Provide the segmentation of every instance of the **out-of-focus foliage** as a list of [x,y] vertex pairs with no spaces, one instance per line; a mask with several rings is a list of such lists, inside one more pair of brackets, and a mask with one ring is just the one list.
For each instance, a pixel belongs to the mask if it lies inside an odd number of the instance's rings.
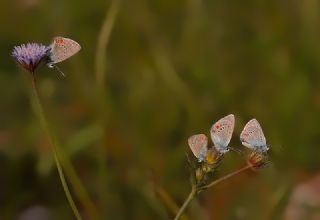
[[[257,173],[249,172],[225,182],[209,190],[192,203],[188,211],[190,219],[282,219],[285,208],[293,186],[320,171],[320,5],[316,0],[296,1],[256,1],[154,0],[121,1],[106,51],[105,91],[101,95],[95,73],[96,53],[99,34],[107,12],[113,2],[101,1],[70,0],[66,1],[13,0],[2,2],[0,10],[0,177],[0,219],[28,219],[23,217],[38,209],[46,215],[52,215],[54,219],[70,219],[72,215],[59,181],[46,135],[35,115],[29,98],[30,88],[30,79],[27,73],[21,71],[10,56],[13,45],[29,42],[50,43],[53,36],[64,36],[77,40],[82,46],[80,53],[59,65],[68,77],[62,79],[57,72],[44,66],[37,73],[37,80],[46,114],[73,166],[104,219],[172,219],[171,213],[155,191],[160,187],[180,205],[190,189],[189,176],[185,155],[188,136],[197,133],[208,133],[213,122],[230,113],[235,114],[236,124],[231,146],[240,147],[239,135],[244,124],[253,117],[259,120],[271,149],[272,166]],[[216,173],[216,178],[242,166],[245,162],[242,157],[230,151]],[[84,206],[78,201],[81,210]]]

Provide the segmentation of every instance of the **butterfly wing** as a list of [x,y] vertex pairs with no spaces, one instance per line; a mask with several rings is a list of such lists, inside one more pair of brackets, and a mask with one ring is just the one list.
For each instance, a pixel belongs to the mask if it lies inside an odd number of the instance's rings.
[[228,146],[230,142],[234,128],[235,120],[233,113],[229,115],[222,118],[214,124],[213,125],[210,130],[211,138],[217,151],[221,153],[225,153],[229,151]]
[[199,162],[205,160],[207,152],[208,139],[206,135],[202,134],[195,134],[197,135],[192,135],[192,136],[188,138],[188,144],[192,152],[197,159],[198,157]]
[[251,119],[245,126],[243,130],[240,135],[240,139],[243,145],[253,150],[264,152],[265,152],[269,149],[268,148],[266,144],[266,139],[264,135],[261,127],[259,123],[256,119]]
[[50,63],[48,64],[55,64],[63,61],[74,55],[78,52],[79,52],[81,48],[80,44],[73,40],[68,38],[60,37],[56,37],[53,39],[53,43],[50,46],[51,50],[50,51],[49,59],[50,57]]

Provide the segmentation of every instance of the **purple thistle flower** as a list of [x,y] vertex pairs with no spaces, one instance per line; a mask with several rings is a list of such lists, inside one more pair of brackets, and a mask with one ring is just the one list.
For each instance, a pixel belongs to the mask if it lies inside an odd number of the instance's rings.
[[12,52],[12,55],[17,62],[25,69],[30,72],[33,73],[39,65],[43,60],[47,59],[50,48],[41,44],[33,43],[26,43],[28,44],[23,44],[19,46],[15,46]]

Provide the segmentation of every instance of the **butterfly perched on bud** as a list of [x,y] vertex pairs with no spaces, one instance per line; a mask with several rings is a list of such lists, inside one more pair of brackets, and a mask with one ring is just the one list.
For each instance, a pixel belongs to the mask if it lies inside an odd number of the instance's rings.
[[245,126],[243,130],[240,135],[240,139],[243,145],[248,148],[255,151],[263,153],[267,152],[269,149],[267,144],[266,143],[266,139],[259,123],[256,119],[251,119]]
[[[235,119],[233,114],[224,117],[219,120],[215,123],[213,125],[210,130],[212,142],[213,142],[215,151],[216,151],[220,154],[224,154],[229,151],[228,145],[229,145],[232,135],[234,128]],[[190,137],[189,136],[188,143],[190,148],[195,157],[197,158],[199,162],[205,161],[208,155],[208,139],[206,135],[202,134],[197,134]]]
[[234,129],[235,119],[233,114],[230,114],[222,118],[213,125],[210,130],[211,138],[214,144],[214,146],[218,152],[223,154],[229,151],[229,150],[228,146],[232,137],[232,134]]
[[195,134],[197,135],[192,135],[192,136],[188,138],[188,143],[191,150],[194,155],[198,160],[200,162],[204,161],[206,158],[207,153],[208,149],[207,147],[208,143],[208,139],[206,135],[202,134]]

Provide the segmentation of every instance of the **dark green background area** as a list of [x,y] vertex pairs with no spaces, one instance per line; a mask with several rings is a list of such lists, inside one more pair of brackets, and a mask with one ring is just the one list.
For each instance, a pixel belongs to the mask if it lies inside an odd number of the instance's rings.
[[[233,113],[236,119],[235,131],[230,145],[243,150],[238,136],[246,122],[255,117],[261,124],[271,150],[269,157],[272,163],[269,167],[256,173],[246,172],[203,193],[190,206],[187,213],[190,219],[282,219],[292,190],[295,185],[317,174],[320,168],[320,3],[314,0],[302,1],[269,1],[141,0],[119,2],[118,13],[106,48],[98,48],[99,35],[113,1],[91,0],[46,1],[34,0],[2,1],[0,13],[0,219],[17,219],[20,214],[33,207],[41,206],[51,213],[53,219],[72,219],[72,213],[65,198],[53,160],[48,139],[37,118],[30,100],[31,84],[29,74],[21,70],[10,56],[13,46],[29,42],[49,44],[54,36],[62,36],[71,38],[81,43],[82,49],[76,56],[58,65],[67,76],[63,78],[55,71],[44,66],[37,70],[37,81],[46,115],[57,136],[103,219],[173,219],[172,214],[156,192],[161,188],[180,206],[190,190],[189,173],[185,154],[188,150],[187,140],[192,134],[201,133],[208,135],[211,125],[221,117]],[[245,165],[245,158],[231,151],[226,156],[213,178],[218,178]],[[99,90],[101,82],[96,80],[97,48],[105,52],[105,91]],[[85,208],[75,192],[74,197],[81,211],[85,215]]]

